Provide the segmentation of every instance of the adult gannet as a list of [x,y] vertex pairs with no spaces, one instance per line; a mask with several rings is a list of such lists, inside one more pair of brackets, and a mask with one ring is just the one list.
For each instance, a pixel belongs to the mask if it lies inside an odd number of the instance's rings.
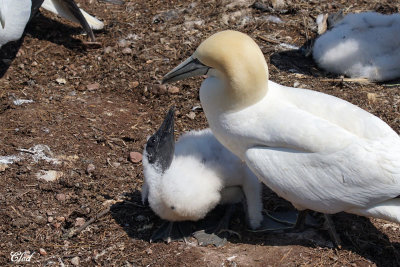
[[166,228],[156,232],[151,239],[163,239],[169,242],[174,235],[173,231],[179,231],[179,224],[173,230],[173,222],[188,221],[197,221],[204,218],[207,214],[219,204],[237,203],[242,201],[244,196],[246,201],[249,224],[252,229],[258,228],[263,220],[261,196],[261,184],[245,163],[226,149],[218,142],[209,129],[198,131],[191,131],[182,135],[174,146],[174,112],[172,107],[157,132],[149,138],[143,153],[144,183],[142,190],[142,201],[148,200],[150,206],[155,213],[163,219],[171,222]]
[[188,77],[207,74],[208,78],[203,81],[200,90],[200,100],[211,129],[218,140],[231,151],[246,162],[259,179],[280,196],[288,200],[300,211],[311,210],[331,214],[343,211],[359,215],[384,219],[400,223],[400,199],[395,197],[400,196],[400,137],[385,123],[377,117],[346,101],[329,95],[309,90],[283,86],[268,80],[268,68],[261,50],[249,36],[235,31],[223,31],[213,35],[201,43],[193,55],[170,72],[164,77],[163,82],[177,81]]
[[105,26],[102,22],[91,16],[77,6],[74,0],[0,0],[0,47],[9,42],[20,39],[28,22],[36,13],[41,6],[46,9],[71,21],[80,23],[93,42],[95,39],[92,29],[101,29]]
[[341,74],[351,77],[364,77],[374,81],[384,81],[394,79],[400,77],[400,14],[385,15],[374,12],[363,12],[355,14],[349,14],[334,24],[332,28],[317,38],[313,47],[313,58],[320,67],[332,73]]

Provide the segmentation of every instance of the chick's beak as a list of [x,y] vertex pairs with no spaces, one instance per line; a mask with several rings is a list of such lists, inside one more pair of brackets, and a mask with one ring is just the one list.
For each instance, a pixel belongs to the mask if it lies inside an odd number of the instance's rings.
[[163,84],[185,79],[191,77],[203,75],[207,74],[207,72],[211,68],[201,63],[198,59],[191,56],[168,73],[163,77],[162,82]]
[[4,29],[5,25],[5,21],[3,11],[1,7],[0,8],[0,23],[2,28]]
[[173,159],[175,146],[174,133],[174,107],[172,107],[167,114],[162,124],[157,131],[148,141],[146,146],[146,150],[151,164],[156,164],[160,167],[162,172],[168,169]]

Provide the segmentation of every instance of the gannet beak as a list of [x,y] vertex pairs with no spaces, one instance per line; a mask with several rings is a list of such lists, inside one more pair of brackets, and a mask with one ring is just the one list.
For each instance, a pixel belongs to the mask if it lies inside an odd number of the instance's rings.
[[168,73],[163,77],[162,81],[163,85],[164,83],[168,83],[180,80],[191,77],[208,74],[207,73],[210,68],[210,67],[207,66],[201,63],[198,59],[191,56]]
[[158,165],[161,169],[162,173],[163,172],[168,169],[171,164],[174,154],[175,145],[174,134],[174,107],[171,107],[164,120],[162,124],[155,134],[150,137],[147,142],[146,146],[146,150],[149,163]]

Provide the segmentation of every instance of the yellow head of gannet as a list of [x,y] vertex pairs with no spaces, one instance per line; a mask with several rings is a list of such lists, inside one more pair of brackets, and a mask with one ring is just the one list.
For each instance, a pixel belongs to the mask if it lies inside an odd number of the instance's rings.
[[167,74],[163,79],[163,83],[171,82],[181,80],[190,77],[207,74],[210,77],[215,76],[222,85],[218,83],[218,88],[221,88],[226,100],[223,103],[230,106],[227,108],[235,109],[242,106],[250,105],[264,97],[267,91],[268,72],[268,68],[262,52],[256,43],[247,35],[236,31],[228,30],[214,34],[200,44],[195,53]]

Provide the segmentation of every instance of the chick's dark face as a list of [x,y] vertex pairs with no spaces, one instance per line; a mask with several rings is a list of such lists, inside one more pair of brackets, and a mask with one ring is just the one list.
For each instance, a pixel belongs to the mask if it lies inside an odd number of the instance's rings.
[[174,108],[171,108],[167,114],[162,124],[155,134],[150,137],[147,142],[146,147],[147,157],[150,164],[154,164],[161,169],[162,173],[163,172],[168,169],[172,161],[174,153],[174,147],[175,143],[174,138]]

